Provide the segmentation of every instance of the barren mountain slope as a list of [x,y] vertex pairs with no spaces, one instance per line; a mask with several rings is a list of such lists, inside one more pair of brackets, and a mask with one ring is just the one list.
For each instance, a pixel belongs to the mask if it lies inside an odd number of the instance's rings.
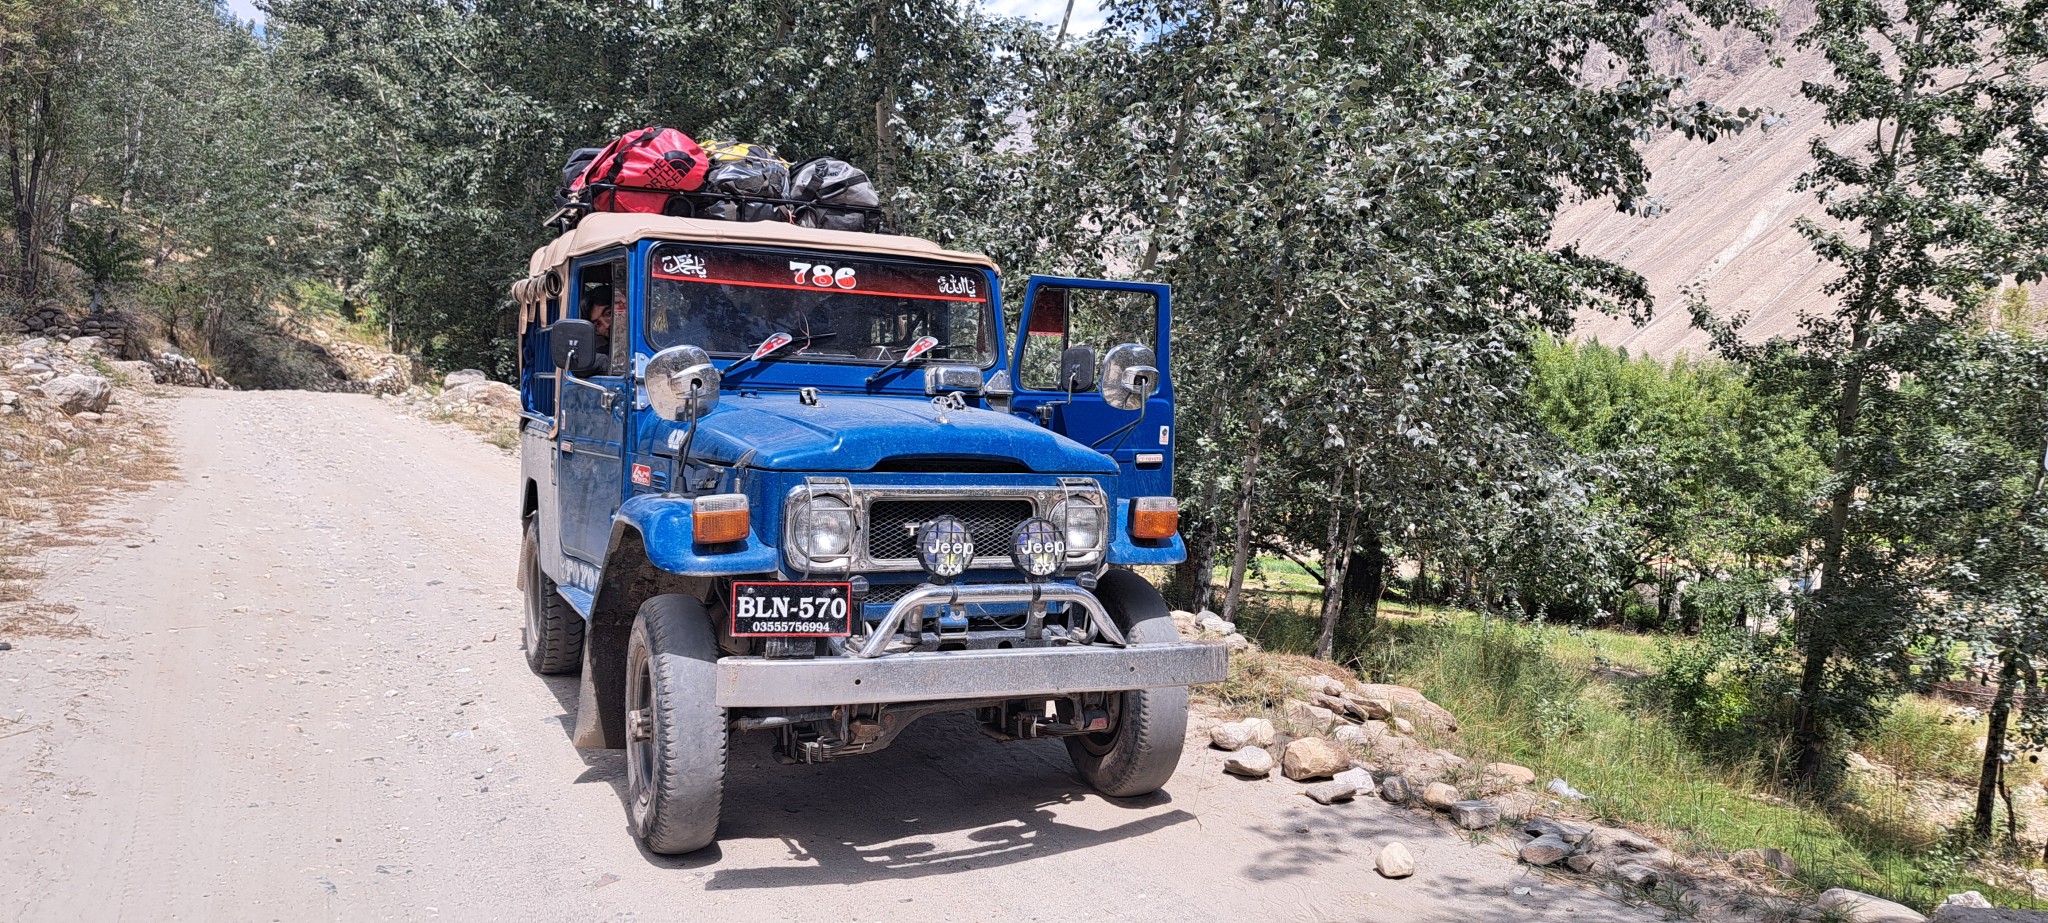
[[[1836,271],[1819,263],[1793,225],[1800,216],[1825,219],[1815,195],[1791,191],[1798,177],[1809,167],[1809,139],[1821,135],[1838,151],[1850,151],[1871,139],[1871,127],[1833,128],[1823,123],[1819,107],[1800,96],[1802,81],[1827,81],[1830,71],[1817,54],[1792,48],[1792,39],[1812,24],[1811,2],[1795,0],[1780,5],[1783,17],[1776,49],[1785,63],[1773,67],[1768,50],[1754,38],[1727,33],[1710,41],[1708,62],[1702,67],[1673,49],[1665,68],[1692,76],[1694,94],[1729,107],[1767,108],[1784,119],[1769,130],[1752,129],[1710,144],[1669,135],[1646,146],[1645,157],[1654,174],[1650,188],[1666,207],[1663,215],[1649,219],[1617,212],[1611,199],[1578,203],[1559,218],[1556,241],[1577,242],[1590,254],[1617,260],[1646,276],[1656,299],[1654,317],[1646,326],[1589,312],[1580,318],[1578,334],[1663,358],[1682,352],[1707,353],[1707,337],[1693,327],[1681,287],[1700,284],[1718,317],[1748,314],[1747,338],[1758,339],[1797,332],[1799,312],[1828,306],[1820,288]],[[2043,304],[2043,292],[2035,291],[2035,304]]]

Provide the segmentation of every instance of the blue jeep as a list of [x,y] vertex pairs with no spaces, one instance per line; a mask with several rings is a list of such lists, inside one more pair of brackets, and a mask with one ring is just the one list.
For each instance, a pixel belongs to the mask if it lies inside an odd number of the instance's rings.
[[998,270],[987,258],[900,236],[631,214],[592,214],[537,253],[512,295],[520,307],[525,655],[537,673],[581,673],[574,745],[626,749],[633,829],[655,853],[684,853],[714,840],[729,733],[772,732],[784,762],[819,762],[880,749],[921,715],[966,710],[997,739],[1062,737],[1086,783],[1111,797],[1150,794],[1169,780],[1183,747],[1188,685],[1225,678],[1224,648],[1180,640],[1162,597],[1130,568],[1183,560],[1172,489],[1173,395],[1167,361],[1170,298],[1165,286],[1051,277],[1026,281],[1015,336],[1005,336]]

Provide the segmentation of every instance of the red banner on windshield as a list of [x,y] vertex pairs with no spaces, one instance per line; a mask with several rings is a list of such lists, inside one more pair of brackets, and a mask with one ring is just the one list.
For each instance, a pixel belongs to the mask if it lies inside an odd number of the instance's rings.
[[652,276],[662,280],[790,290],[979,303],[987,302],[986,276],[969,268],[923,267],[865,261],[826,254],[814,256],[706,248],[684,248],[672,245],[657,250]]

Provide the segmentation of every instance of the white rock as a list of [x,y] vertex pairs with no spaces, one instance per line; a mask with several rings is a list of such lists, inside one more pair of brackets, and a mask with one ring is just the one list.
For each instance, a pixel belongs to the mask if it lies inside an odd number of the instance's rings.
[[1353,800],[1359,793],[1355,786],[1334,780],[1314,784],[1307,787],[1304,792],[1310,799],[1324,805]]
[[1518,785],[1533,785],[1536,777],[1534,771],[1519,765],[1501,762],[1494,762],[1485,765],[1481,770],[1487,775],[1509,784]]
[[112,395],[112,387],[108,380],[98,375],[72,374],[44,382],[40,389],[53,405],[67,414],[74,414],[86,411],[98,412],[104,410]]
[[1241,722],[1250,728],[1252,732],[1252,743],[1261,747],[1272,747],[1276,741],[1277,731],[1272,721],[1264,718],[1251,718]]
[[482,371],[474,369],[463,369],[450,372],[444,378],[444,388],[454,388],[465,384],[482,383],[489,380],[487,375]]
[[1290,780],[1305,781],[1330,777],[1349,768],[1349,758],[1341,749],[1326,739],[1310,737],[1293,740],[1285,748],[1282,759],[1284,773]]
[[1363,728],[1353,725],[1346,724],[1335,729],[1333,737],[1339,744],[1362,747],[1369,746],[1372,739]]
[[1252,743],[1254,739],[1254,731],[1247,722],[1232,722],[1215,726],[1211,730],[1211,742],[1214,747],[1227,751],[1237,751]]
[[1354,768],[1334,774],[1332,778],[1333,782],[1349,785],[1360,795],[1370,795],[1375,794],[1377,789],[1376,784],[1371,773],[1364,768]]
[[1244,748],[1234,752],[1224,762],[1225,771],[1235,775],[1251,778],[1263,778],[1269,775],[1274,767],[1274,761],[1270,753],[1262,748],[1253,746]]
[[1994,906],[1979,892],[1974,890],[1950,895],[1940,904],[1940,908],[1954,907],[1978,909],[1989,909]]
[[1409,850],[1400,842],[1388,843],[1381,849],[1375,863],[1379,874],[1390,879],[1397,879],[1409,877],[1415,873],[1415,862]]
[[1849,889],[1835,888],[1822,893],[1816,902],[1817,909],[1845,923],[1925,923],[1927,917],[1900,904]]

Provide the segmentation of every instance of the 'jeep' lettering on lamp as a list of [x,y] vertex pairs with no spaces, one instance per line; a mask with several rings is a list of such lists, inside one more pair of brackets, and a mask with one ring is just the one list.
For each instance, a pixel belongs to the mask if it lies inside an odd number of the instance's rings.
[[920,562],[928,573],[942,581],[959,576],[973,559],[975,549],[972,535],[964,524],[956,517],[947,515],[938,517],[923,525],[918,538],[918,551]]

